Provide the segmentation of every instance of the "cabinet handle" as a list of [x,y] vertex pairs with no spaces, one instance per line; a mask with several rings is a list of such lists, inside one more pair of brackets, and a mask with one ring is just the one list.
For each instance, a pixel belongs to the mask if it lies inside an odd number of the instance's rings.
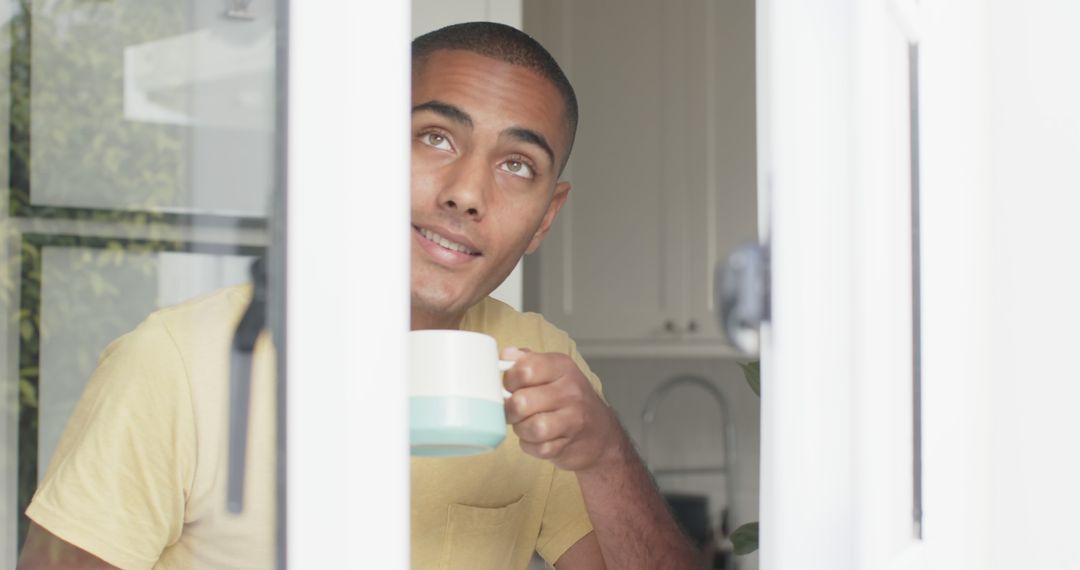
[[669,333],[673,333],[676,332],[676,326],[674,321],[669,319],[664,322],[664,330]]
[[690,333],[694,333],[697,332],[698,326],[695,320],[690,320],[688,324],[687,329]]

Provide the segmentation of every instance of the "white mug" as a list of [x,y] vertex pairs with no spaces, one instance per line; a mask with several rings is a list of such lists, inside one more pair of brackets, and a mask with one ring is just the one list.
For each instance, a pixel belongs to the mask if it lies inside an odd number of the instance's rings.
[[457,456],[483,453],[495,449],[505,437],[506,424],[503,401],[510,394],[503,388],[502,373],[513,365],[513,361],[499,361],[496,339],[482,333],[454,330],[420,330],[409,332],[409,357],[408,390],[410,406],[410,447],[413,456]]

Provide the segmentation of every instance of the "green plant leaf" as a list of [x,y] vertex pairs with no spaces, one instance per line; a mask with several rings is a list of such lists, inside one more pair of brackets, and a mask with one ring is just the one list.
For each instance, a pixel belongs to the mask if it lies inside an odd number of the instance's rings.
[[24,379],[20,379],[19,385],[20,391],[20,402],[22,406],[32,409],[37,409],[38,407],[37,390],[31,383]]
[[23,320],[20,324],[20,335],[23,342],[28,344],[32,342],[36,333],[33,325],[30,321]]
[[730,538],[734,548],[734,554],[739,555],[744,555],[752,553],[758,549],[759,522],[752,522],[740,526],[731,533]]
[[742,368],[745,379],[754,393],[760,397],[760,361],[754,361],[747,363],[737,363]]

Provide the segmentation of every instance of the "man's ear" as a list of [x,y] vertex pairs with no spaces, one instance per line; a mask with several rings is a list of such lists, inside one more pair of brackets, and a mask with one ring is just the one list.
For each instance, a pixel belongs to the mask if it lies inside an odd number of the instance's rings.
[[566,200],[571,187],[570,181],[560,181],[556,185],[552,199],[544,216],[539,227],[532,238],[526,250],[527,255],[533,253],[538,247],[550,229],[559,212]]

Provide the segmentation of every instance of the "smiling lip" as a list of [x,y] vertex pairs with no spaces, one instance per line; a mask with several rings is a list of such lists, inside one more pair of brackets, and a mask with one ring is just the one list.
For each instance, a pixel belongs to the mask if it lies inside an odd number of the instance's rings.
[[481,252],[466,238],[444,231],[439,231],[413,225],[414,236],[421,247],[438,262],[450,265],[455,265],[469,261],[481,256]]

